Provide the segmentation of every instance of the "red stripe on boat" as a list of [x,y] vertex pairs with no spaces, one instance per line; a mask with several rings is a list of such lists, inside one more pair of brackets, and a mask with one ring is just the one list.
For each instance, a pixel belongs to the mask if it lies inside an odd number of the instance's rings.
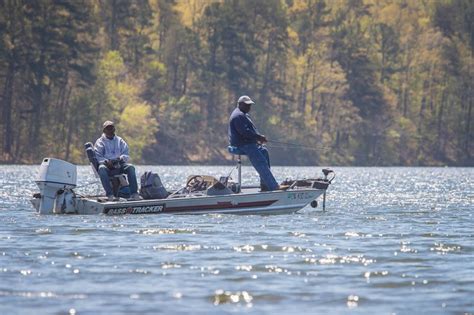
[[164,212],[185,211],[183,210],[192,211],[204,210],[221,209],[235,209],[251,207],[265,206],[269,206],[278,200],[265,200],[267,201],[246,202],[242,202],[237,204],[233,204],[230,202],[218,202],[217,204],[182,207],[165,207]]

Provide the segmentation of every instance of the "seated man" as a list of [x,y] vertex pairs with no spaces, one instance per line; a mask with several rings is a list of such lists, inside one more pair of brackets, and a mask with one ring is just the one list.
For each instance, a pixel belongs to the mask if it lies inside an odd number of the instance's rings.
[[137,180],[134,166],[127,163],[129,159],[129,151],[127,143],[122,138],[115,135],[115,129],[113,121],[106,121],[103,125],[103,134],[96,142],[94,147],[96,156],[99,163],[98,172],[103,186],[109,201],[118,200],[114,196],[110,181],[110,171],[117,169],[119,174],[127,174],[131,195],[130,200],[141,200],[137,192]]
[[280,188],[273,175],[270,169],[270,163],[268,151],[265,147],[260,144],[267,142],[266,136],[259,134],[248,113],[251,109],[251,105],[255,104],[249,97],[244,95],[238,99],[237,106],[230,116],[228,132],[230,145],[236,147],[247,155],[250,161],[260,176],[262,191],[269,190],[276,190]]

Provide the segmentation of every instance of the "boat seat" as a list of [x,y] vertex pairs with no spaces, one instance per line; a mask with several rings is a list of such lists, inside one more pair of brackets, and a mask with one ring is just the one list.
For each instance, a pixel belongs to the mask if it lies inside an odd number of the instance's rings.
[[228,152],[235,155],[247,155],[242,151],[237,147],[233,146],[232,146],[229,145],[228,148]]
[[[235,190],[235,193],[240,193],[241,191],[242,175],[242,171],[241,167],[242,165],[242,161],[241,156],[246,155],[245,152],[244,152],[238,148],[239,147],[229,145],[228,148],[228,152],[234,155],[237,155],[237,161],[238,177],[238,181],[237,186]],[[225,181],[227,182],[228,177]]]
[[84,144],[84,146],[86,153],[88,159],[91,164],[96,173],[98,170],[99,164],[95,154],[94,147],[94,145],[90,142],[88,142]]
[[[114,195],[117,196],[119,195],[121,188],[128,187],[128,180],[126,174],[120,173],[120,169],[115,169],[110,171],[109,176],[110,174],[110,180]],[[84,144],[85,151],[89,161],[97,178],[101,178],[98,174],[99,163],[94,150],[94,146],[90,141]]]
[[[94,145],[90,142],[88,142],[84,144],[84,145],[88,159],[96,173],[97,171],[98,173],[99,164],[94,149]],[[115,169],[110,171],[110,176],[117,176],[121,174],[119,169]]]

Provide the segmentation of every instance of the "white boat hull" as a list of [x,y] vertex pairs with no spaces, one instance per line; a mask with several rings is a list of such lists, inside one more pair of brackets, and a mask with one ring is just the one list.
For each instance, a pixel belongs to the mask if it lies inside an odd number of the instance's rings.
[[124,200],[110,201],[100,196],[79,196],[72,190],[77,187],[76,178],[77,173],[76,166],[65,161],[53,158],[44,158],[40,168],[40,174],[36,182],[40,190],[31,201],[39,214],[76,214],[83,215],[96,214],[115,215],[138,214],[194,214],[217,213],[246,214],[285,214],[297,212],[309,204],[315,206],[314,202],[320,195],[324,194],[335,175],[328,179],[328,175],[334,171],[327,169],[323,169],[324,179],[289,180],[282,183],[286,190],[279,190],[262,192],[255,188],[241,187],[240,182],[230,184],[234,189],[229,189],[227,181],[225,185],[212,177],[201,175],[194,175],[187,180],[186,187],[179,190],[164,199],[153,199],[133,201]]
[[[326,191],[323,189],[306,188],[308,189],[296,189],[284,191],[258,192],[257,190],[245,191],[238,194],[234,194],[215,196],[199,195],[195,196],[191,195],[177,198],[158,199],[134,201],[113,201],[115,202],[102,201],[103,198],[91,197],[74,197],[73,202],[74,210],[67,213],[83,215],[95,214],[116,215],[139,214],[200,214],[217,213],[240,214],[287,214],[297,212],[312,202]],[[40,198],[34,198],[32,202],[38,212],[40,204]]]

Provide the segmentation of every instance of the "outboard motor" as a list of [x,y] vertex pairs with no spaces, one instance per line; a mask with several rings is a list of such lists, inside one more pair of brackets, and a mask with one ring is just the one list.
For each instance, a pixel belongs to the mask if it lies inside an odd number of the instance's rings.
[[41,197],[39,209],[39,214],[51,214],[60,212],[61,208],[66,199],[65,196],[65,192],[77,186],[77,172],[76,165],[70,163],[62,160],[51,158],[45,158],[41,164],[38,179],[35,181],[40,190]]

